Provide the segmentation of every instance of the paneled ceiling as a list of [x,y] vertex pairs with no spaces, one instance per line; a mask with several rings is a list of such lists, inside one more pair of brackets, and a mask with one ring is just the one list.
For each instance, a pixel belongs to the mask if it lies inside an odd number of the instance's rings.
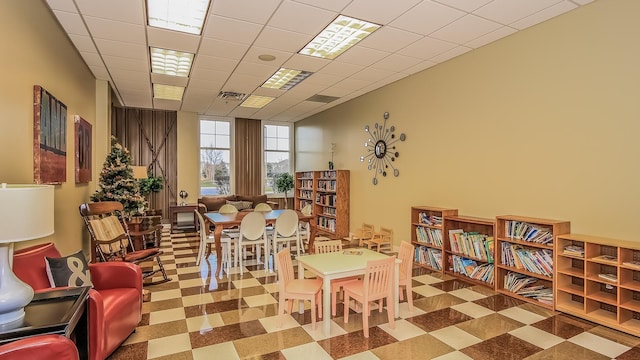
[[[539,23],[589,3],[594,0],[288,0],[211,0],[202,35],[195,35],[151,27],[146,22],[147,0],[46,0],[55,16],[97,79],[108,81],[121,104],[128,107],[189,111],[218,117],[236,117],[293,122],[307,117]],[[297,54],[299,50],[340,14],[380,24],[380,29],[335,59],[329,60]],[[151,73],[149,46],[195,53],[192,69],[188,79]],[[260,87],[280,66],[314,73],[308,78],[288,91]],[[240,101],[218,98],[220,91],[272,96],[277,98],[262,109],[239,107]],[[182,101],[153,99],[152,83],[186,86]],[[263,54],[274,55],[275,61],[263,61],[257,58]],[[338,98],[326,104],[327,97]]]

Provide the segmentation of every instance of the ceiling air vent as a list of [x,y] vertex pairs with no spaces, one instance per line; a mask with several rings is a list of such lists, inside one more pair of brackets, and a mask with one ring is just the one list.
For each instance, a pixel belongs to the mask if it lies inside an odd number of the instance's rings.
[[329,103],[338,99],[340,98],[336,97],[323,95],[318,95],[318,94],[312,96],[305,100],[309,101],[325,103]]
[[226,91],[220,91],[218,98],[225,99],[223,100],[228,100],[243,101],[247,96],[247,94],[234,92]]

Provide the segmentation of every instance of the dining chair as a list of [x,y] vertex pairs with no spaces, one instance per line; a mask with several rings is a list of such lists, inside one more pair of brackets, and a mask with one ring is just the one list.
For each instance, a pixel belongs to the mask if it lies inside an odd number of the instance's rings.
[[278,253],[276,258],[278,278],[278,327],[282,327],[285,309],[285,301],[287,304],[287,313],[291,314],[293,304],[293,300],[309,300],[311,303],[311,309],[312,329],[315,330],[316,320],[316,311],[319,315],[317,316],[322,320],[322,280],[317,278],[315,279],[295,279],[293,265],[289,248],[285,248]]
[[374,226],[371,224],[366,223],[362,223],[362,226],[354,232],[354,237],[358,239],[359,241],[359,247],[363,247],[365,245],[364,241],[371,239],[374,233]]
[[378,308],[382,313],[383,301],[386,297],[388,319],[390,328],[395,329],[395,319],[393,297],[393,274],[396,258],[392,256],[384,259],[368,261],[366,266],[365,273],[362,280],[348,282],[343,285],[344,297],[344,323],[348,323],[349,311],[349,301],[352,298],[362,304],[362,309],[363,329],[365,338],[369,338],[369,328],[370,302],[378,300]]
[[410,243],[406,241],[402,241],[397,256],[402,262],[399,266],[399,284],[400,288],[399,295],[400,300],[403,300],[403,295],[402,288],[405,288],[409,309],[412,313],[413,311],[412,274],[413,262],[414,261],[415,247]]
[[272,207],[269,204],[265,203],[259,203],[255,205],[254,210],[255,211],[272,211]]
[[391,250],[392,246],[393,238],[393,230],[385,227],[381,227],[379,232],[374,232],[371,238],[362,242],[366,244],[368,249],[373,249],[371,248],[376,247],[376,249],[379,253],[383,247],[387,250]]
[[235,248],[235,263],[239,263],[242,274],[244,271],[243,260],[244,256],[239,256],[240,247],[241,248],[248,246],[256,245],[256,259],[260,262],[261,248],[263,245],[265,249],[265,256],[269,256],[269,251],[268,240],[266,234],[266,221],[264,215],[259,212],[249,212],[242,218],[239,230],[239,236],[237,244]]
[[[211,251],[210,247],[215,244],[215,238],[213,233],[207,234],[205,220],[197,209],[194,211],[197,216],[200,228],[200,239],[198,255],[196,261],[196,266],[199,266],[202,259],[208,257]],[[217,256],[221,256],[222,267],[229,275],[231,260],[231,238],[223,234],[220,239],[222,247],[222,254],[216,254]],[[219,276],[221,279],[223,275],[221,271]],[[205,253],[205,248],[206,250],[206,256]]]
[[295,242],[296,246],[297,255],[300,256],[300,246],[299,223],[298,215],[294,210],[285,210],[277,217],[273,231],[272,238],[272,246],[274,253],[279,251],[281,247],[286,245],[286,247],[291,248],[291,242]]
[[[344,278],[337,279],[331,280],[331,296],[332,316],[336,316],[337,310],[337,294],[340,294],[343,284],[354,280],[358,280],[360,276],[352,276]],[[343,248],[342,247],[342,240],[328,240],[326,241],[320,241],[314,242],[314,246],[315,254],[329,253],[334,252],[341,252]]]

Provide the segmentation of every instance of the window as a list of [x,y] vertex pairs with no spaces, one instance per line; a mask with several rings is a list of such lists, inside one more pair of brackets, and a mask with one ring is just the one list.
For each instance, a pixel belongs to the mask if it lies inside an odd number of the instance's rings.
[[207,195],[230,194],[231,190],[230,186],[231,164],[230,160],[231,156],[231,121],[200,119],[200,167],[201,171],[200,178],[200,195]]
[[274,187],[274,177],[278,174],[291,171],[290,153],[291,145],[291,127],[288,125],[277,125],[269,124],[264,126],[264,158],[265,180],[264,184],[265,188],[265,194],[273,194],[277,192]]

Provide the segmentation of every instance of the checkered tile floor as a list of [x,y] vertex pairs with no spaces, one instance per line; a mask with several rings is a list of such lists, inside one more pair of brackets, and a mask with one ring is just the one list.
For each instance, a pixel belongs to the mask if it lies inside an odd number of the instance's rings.
[[640,339],[614,330],[513,299],[476,285],[421,269],[414,269],[414,312],[409,312],[406,302],[401,303],[396,329],[389,329],[385,312],[372,311],[370,321],[370,338],[363,338],[361,314],[350,315],[349,322],[344,325],[340,305],[338,316],[331,319],[331,337],[323,336],[321,323],[312,331],[309,306],[303,315],[288,315],[282,327],[276,327],[277,289],[275,274],[250,261],[243,275],[236,268],[221,279],[211,278],[211,264],[215,264],[215,255],[196,268],[195,262],[198,246],[198,234],[172,234],[166,231],[162,241],[163,261],[172,281],[164,284],[144,286],[152,292],[150,301],[143,304],[143,318],[138,328],[109,359],[350,359],[354,360],[389,359],[640,359]]

